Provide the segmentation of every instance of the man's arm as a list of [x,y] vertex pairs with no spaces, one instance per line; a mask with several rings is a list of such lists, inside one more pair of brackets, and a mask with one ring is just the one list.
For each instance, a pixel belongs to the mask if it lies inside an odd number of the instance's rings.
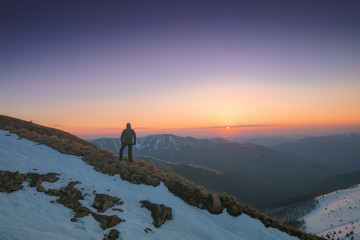
[[133,131],[133,135],[134,141],[134,145],[136,145],[136,134],[134,130]]
[[120,140],[120,141],[123,146],[124,138],[124,129],[121,135]]

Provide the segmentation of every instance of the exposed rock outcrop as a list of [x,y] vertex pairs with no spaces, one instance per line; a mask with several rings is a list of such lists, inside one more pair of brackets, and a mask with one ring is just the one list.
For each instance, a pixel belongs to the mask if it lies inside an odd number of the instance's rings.
[[[44,193],[55,196],[59,196],[59,198],[55,201],[61,204],[68,208],[72,209],[75,213],[74,218],[70,219],[75,223],[77,218],[81,218],[90,214],[94,217],[94,219],[100,223],[100,227],[105,230],[106,229],[114,226],[125,220],[120,218],[116,215],[109,216],[105,215],[101,215],[93,212],[87,208],[81,205],[79,201],[84,199],[81,192],[77,189],[73,187],[80,182],[74,181],[69,183],[66,187],[59,189],[61,190],[53,189],[49,189]],[[102,210],[106,210],[105,206],[113,206],[114,202],[118,202],[120,199],[103,194],[96,194],[95,200],[97,199],[98,207]]]
[[53,173],[49,173],[42,175],[43,174],[33,173],[28,173],[27,176],[30,180],[29,184],[31,188],[32,187],[39,187],[43,181],[49,182],[52,183],[56,182],[59,178],[56,176],[60,174]]
[[42,181],[52,182],[50,183],[56,182],[59,178],[56,176],[59,174],[53,173],[44,174],[32,173],[22,174],[17,171],[15,172],[6,171],[0,170],[0,192],[5,192],[9,193],[20,190],[23,188],[23,182],[24,182],[28,181],[30,187],[37,187],[38,191],[42,192],[46,190],[41,186]]
[[94,201],[92,206],[96,209],[97,209],[97,212],[102,213],[106,211],[108,209],[112,207],[118,202],[120,201],[120,199],[116,197],[111,196],[106,194],[96,194],[95,197]]
[[73,209],[75,212],[75,209],[81,206],[81,203],[78,201],[84,199],[81,192],[77,189],[73,187],[80,182],[76,181],[73,181],[68,184],[68,186],[64,187],[59,190],[54,189],[50,189],[47,191],[45,191],[46,194],[55,196],[59,196],[59,198],[55,201],[63,205],[68,208]]
[[[99,222],[102,229],[106,229],[114,226],[124,221],[116,215],[108,216],[94,213],[89,209],[81,204],[79,200],[84,200],[81,191],[73,187],[81,182],[76,181],[72,181],[65,187],[58,189],[50,189],[46,190],[41,184],[44,180],[51,183],[55,182],[59,179],[56,173],[41,174],[33,173],[22,174],[18,172],[13,172],[0,170],[0,192],[12,193],[12,192],[20,190],[23,188],[23,183],[29,181],[29,187],[36,187],[37,192],[42,192],[48,195],[57,197],[56,202],[61,204],[68,208],[72,209],[74,212],[74,217],[69,220],[73,222],[77,222],[77,218],[81,218],[90,214],[94,217],[95,220]],[[118,205],[124,204],[122,203],[119,198],[114,197],[104,194],[96,194],[94,204],[98,210],[98,212],[102,212],[118,203]],[[108,239],[115,239],[117,229],[108,235]]]
[[100,227],[104,230],[108,228],[112,227],[120,223],[120,222],[124,222],[124,220],[120,218],[116,215],[109,216],[97,214],[98,213],[92,213],[92,215],[96,221],[98,221],[100,223]]
[[5,192],[9,193],[20,190],[23,188],[22,183],[26,180],[26,176],[18,172],[0,171],[0,192]]
[[92,213],[92,211],[87,208],[83,206],[78,206],[74,208],[75,216],[73,217],[77,218],[81,218],[88,215]]
[[110,233],[108,235],[104,236],[103,240],[114,240],[118,239],[119,235],[119,231],[115,229],[111,229]]
[[172,208],[168,207],[163,204],[159,204],[151,203],[150,201],[146,200],[145,201],[141,201],[142,207],[144,207],[148,209],[151,213],[151,215],[153,219],[153,225],[157,228],[158,228],[165,223],[166,220],[171,220],[172,218]]

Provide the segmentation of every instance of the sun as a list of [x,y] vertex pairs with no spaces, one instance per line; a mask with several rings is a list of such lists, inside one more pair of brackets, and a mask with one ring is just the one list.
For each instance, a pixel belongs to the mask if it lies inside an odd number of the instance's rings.
[[229,130],[231,128],[228,126],[227,125],[226,130]]

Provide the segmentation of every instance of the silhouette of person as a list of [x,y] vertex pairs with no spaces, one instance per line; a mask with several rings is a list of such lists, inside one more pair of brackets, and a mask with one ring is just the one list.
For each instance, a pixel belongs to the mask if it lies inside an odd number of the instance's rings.
[[122,145],[120,149],[119,158],[121,161],[123,158],[123,149],[124,151],[125,147],[128,147],[128,157],[130,162],[132,162],[133,161],[132,156],[132,151],[133,145],[136,145],[136,135],[134,130],[132,129],[131,128],[131,124],[127,122],[126,129],[124,129],[121,135],[120,140]]

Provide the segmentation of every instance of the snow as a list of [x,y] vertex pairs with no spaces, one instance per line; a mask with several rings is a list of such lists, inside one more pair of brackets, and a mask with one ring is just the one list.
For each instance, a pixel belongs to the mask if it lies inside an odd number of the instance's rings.
[[[98,193],[105,193],[119,198],[125,203],[120,206],[125,212],[120,212],[109,209],[105,211],[106,215],[117,215],[126,221],[114,226],[120,233],[119,239],[219,239],[235,239],[292,240],[296,238],[272,228],[265,228],[261,222],[244,214],[238,217],[231,217],[225,210],[222,214],[216,215],[211,214],[207,211],[199,209],[189,205],[169,192],[163,183],[156,187],[144,185],[137,185],[121,180],[119,175],[111,176],[99,173],[82,161],[80,157],[62,154],[46,146],[35,143],[4,131],[0,130],[0,170],[18,171],[22,173],[35,172],[43,174],[51,172],[60,173],[60,179],[54,183],[41,183],[46,188],[58,188],[66,186],[70,181],[81,181],[74,187],[83,192],[90,194],[81,201],[82,205],[95,212],[91,205],[94,199],[94,190]],[[38,192],[33,188],[29,188],[28,183],[24,183],[24,189],[11,193],[0,193],[0,239],[102,239],[104,233],[108,233],[110,229],[103,231],[92,216],[83,217],[74,223],[69,220],[74,216],[71,210],[58,203],[49,203],[57,198]],[[168,221],[158,229],[153,226],[150,212],[141,206],[139,201],[148,200],[155,203],[161,203],[172,208],[173,214],[173,220]],[[151,228],[153,232],[145,233],[144,228]]]
[[113,139],[113,143],[116,149],[120,149],[120,145],[117,143],[120,143],[120,141],[115,141],[117,140]]
[[176,141],[177,140],[174,140],[173,136],[169,136],[169,139],[172,144],[177,151],[181,151]]
[[158,146],[161,144],[165,145],[164,144],[164,140],[161,140],[160,137],[157,137],[156,140],[156,142],[154,146],[154,149],[158,149]]
[[103,148],[103,145],[101,141],[98,141],[98,143],[99,143],[101,148]]
[[[316,198],[318,202],[317,207],[302,218],[305,222],[306,231],[324,237],[328,234],[332,237],[335,230],[336,234],[334,236],[335,239],[351,239],[352,235],[356,239],[360,239],[360,185],[356,185],[351,188],[336,191]],[[349,234],[348,238],[345,234]],[[355,234],[350,234],[351,231]]]

